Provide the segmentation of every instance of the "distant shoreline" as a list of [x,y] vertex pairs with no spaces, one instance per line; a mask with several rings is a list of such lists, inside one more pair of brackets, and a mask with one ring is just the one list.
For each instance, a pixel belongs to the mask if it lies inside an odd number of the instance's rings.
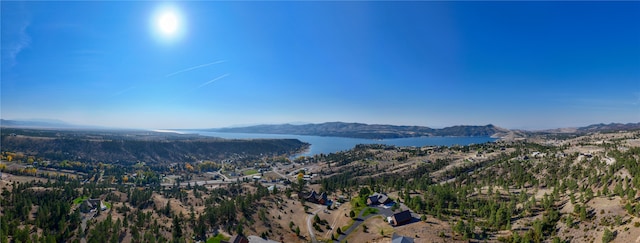
[[268,139],[295,139],[310,144],[309,148],[294,154],[295,157],[302,156],[312,156],[318,154],[327,154],[351,149],[360,144],[379,144],[402,147],[446,146],[477,144],[481,143],[497,141],[499,139],[488,136],[430,136],[381,139],[357,138],[330,136],[303,135],[287,134],[270,134],[248,133],[215,132],[199,131],[188,131],[194,132],[201,136],[217,137],[224,139],[238,139],[245,140]]

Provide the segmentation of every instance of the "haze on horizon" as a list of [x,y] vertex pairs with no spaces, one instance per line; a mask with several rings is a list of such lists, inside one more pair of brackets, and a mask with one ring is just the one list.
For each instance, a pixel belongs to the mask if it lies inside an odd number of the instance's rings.
[[581,126],[597,123],[640,122],[640,2],[210,2],[206,1],[163,3],[151,1],[13,2],[1,1],[1,42],[2,52],[0,113],[2,119],[56,119],[78,124],[133,128],[204,128],[248,124],[304,122],[316,123],[334,121],[438,127],[454,125],[495,125],[508,128],[538,129]]

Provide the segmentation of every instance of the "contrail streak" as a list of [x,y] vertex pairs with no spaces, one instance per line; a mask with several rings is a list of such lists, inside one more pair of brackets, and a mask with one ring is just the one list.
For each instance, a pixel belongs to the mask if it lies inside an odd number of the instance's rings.
[[168,77],[173,76],[181,73],[190,71],[204,67],[212,65],[227,62],[224,60],[219,60],[221,61],[217,61],[209,63],[199,65],[181,70],[171,73],[165,76]]
[[224,74],[216,78],[206,82],[200,85],[198,88],[201,88],[214,82],[230,75],[229,73],[225,74]]

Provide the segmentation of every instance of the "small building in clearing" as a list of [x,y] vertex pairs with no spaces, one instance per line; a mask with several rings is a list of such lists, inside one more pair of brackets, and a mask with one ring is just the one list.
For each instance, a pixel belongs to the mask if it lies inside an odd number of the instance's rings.
[[314,191],[316,190],[314,190],[307,194],[303,193],[298,194],[300,198],[304,198],[307,201],[318,204],[322,204],[323,205],[327,203],[328,202],[328,198],[326,193],[322,192],[324,193],[319,194]]
[[403,212],[396,213],[392,216],[387,218],[389,223],[394,226],[399,226],[407,223],[411,221],[413,217],[412,216],[410,211],[408,210],[404,210],[406,211],[401,211]]
[[105,204],[99,199],[87,199],[81,203],[79,207],[81,211],[81,212],[86,213],[91,212],[98,209],[98,207],[101,211],[105,211],[107,208]]
[[392,237],[392,243],[414,243],[414,239],[409,237],[398,235],[395,232]]
[[367,200],[367,204],[369,205],[373,205],[386,204],[391,202],[387,195],[380,193],[374,193],[374,194],[368,197]]
[[249,241],[245,236],[241,235],[235,235],[227,242],[230,243],[249,243]]

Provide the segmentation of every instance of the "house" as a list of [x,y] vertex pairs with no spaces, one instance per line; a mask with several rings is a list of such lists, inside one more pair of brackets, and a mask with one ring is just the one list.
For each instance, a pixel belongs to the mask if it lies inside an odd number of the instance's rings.
[[387,195],[379,193],[374,193],[374,194],[368,197],[367,200],[367,204],[370,205],[386,204],[391,202]]
[[81,212],[86,213],[91,212],[100,208],[101,211],[105,211],[107,208],[100,199],[86,199],[86,200],[82,202],[79,208],[80,208]]
[[394,226],[399,226],[404,224],[410,222],[413,218],[410,211],[408,210],[404,210],[406,211],[401,211],[403,212],[396,213],[392,216],[387,218],[389,223]]
[[532,153],[532,157],[537,158],[543,158],[547,155],[545,153],[537,152],[538,151]]
[[413,238],[407,237],[405,236],[401,236],[394,233],[392,237],[392,243],[414,243],[414,242]]
[[318,204],[322,204],[323,205],[327,203],[328,201],[327,195],[324,192],[320,194],[316,193],[314,189],[311,193],[306,194],[304,193],[300,193],[298,197],[303,198],[307,201]]

